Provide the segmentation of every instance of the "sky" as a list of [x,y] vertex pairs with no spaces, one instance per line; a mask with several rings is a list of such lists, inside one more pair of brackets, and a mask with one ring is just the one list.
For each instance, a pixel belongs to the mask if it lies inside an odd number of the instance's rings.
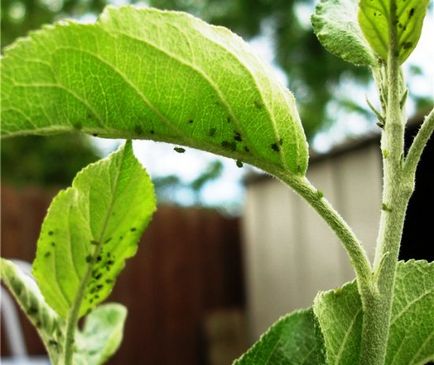
[[[208,184],[204,189],[202,199],[205,205],[225,207],[230,214],[238,214],[241,210],[244,197],[243,176],[254,169],[246,165],[242,168],[238,168],[233,160],[217,156],[190,148],[183,154],[176,153],[173,149],[175,145],[150,141],[134,141],[133,145],[135,154],[153,178],[174,174],[180,177],[183,182],[188,183],[195,179],[208,165],[212,160],[219,159],[224,164],[223,175],[216,181]],[[432,7],[425,21],[423,31],[418,45],[404,66],[407,75],[411,66],[419,66],[423,71],[423,75],[414,75],[407,80],[411,87],[410,92],[416,95],[434,95],[434,48],[431,43],[434,33],[434,11]],[[335,103],[330,103],[329,112],[336,117],[336,121],[332,127],[319,133],[314,139],[311,147],[318,152],[325,153],[335,145],[343,142],[346,138],[359,136],[376,129],[375,123],[367,121],[364,117],[353,114],[349,123],[347,114]],[[283,84],[287,83],[286,76],[276,65],[274,61],[273,47],[265,26],[262,35],[249,42],[253,49],[266,63],[270,65]],[[351,95],[353,99],[364,100],[367,96],[374,105],[379,105],[375,87],[373,83],[367,87],[361,88],[355,85],[350,81],[342,83],[336,91],[337,96]],[[115,149],[121,141],[113,140],[105,140],[99,138],[94,139],[104,155]],[[297,7],[297,12],[306,27],[310,27],[310,15],[313,10],[312,5],[304,4]],[[190,206],[193,202],[191,195],[186,194],[177,196],[177,203]],[[409,116],[414,112],[414,105],[410,104],[407,111]]]

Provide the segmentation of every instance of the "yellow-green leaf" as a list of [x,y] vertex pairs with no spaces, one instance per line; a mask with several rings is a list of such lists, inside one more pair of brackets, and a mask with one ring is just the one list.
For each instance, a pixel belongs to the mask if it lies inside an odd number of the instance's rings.
[[367,40],[377,55],[384,60],[387,60],[388,55],[391,45],[391,41],[390,37],[391,31],[396,32],[397,42],[397,47],[395,51],[398,52],[400,63],[402,63],[406,60],[418,43],[429,0],[360,0],[359,7],[359,22],[362,30]]
[[37,246],[37,254],[33,266],[33,272],[39,287],[47,303],[65,319],[74,305],[79,306],[79,316],[84,314],[106,298],[112,290],[116,277],[125,265],[125,260],[137,252],[137,244],[155,209],[155,198],[151,181],[143,168],[133,155],[131,141],[105,159],[90,165],[81,171],[74,180],[71,187],[59,193],[53,200],[43,223]]
[[2,135],[7,136],[22,134],[46,134],[77,130],[110,138],[150,139],[186,145],[227,156],[265,168],[269,166],[303,176],[307,167],[308,149],[293,96],[274,76],[272,70],[261,62],[247,44],[227,29],[210,25],[188,14],[125,6],[118,8],[108,7],[94,24],[81,24],[69,21],[46,27],[17,42],[6,50],[1,63]]

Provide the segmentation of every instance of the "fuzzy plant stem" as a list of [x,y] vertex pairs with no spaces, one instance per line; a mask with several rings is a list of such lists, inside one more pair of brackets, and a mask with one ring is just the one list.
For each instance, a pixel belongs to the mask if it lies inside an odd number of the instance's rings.
[[354,269],[356,275],[358,287],[360,292],[370,292],[372,272],[371,266],[365,250],[360,242],[350,227],[323,195],[323,194],[314,187],[306,177],[299,177],[292,174],[283,174],[278,171],[269,171],[271,172],[294,190],[311,205],[335,233],[345,249]]
[[383,159],[383,185],[382,208],[374,266],[372,292],[361,293],[363,308],[363,323],[360,364],[367,365],[381,365],[385,363],[387,344],[389,333],[393,295],[395,277],[406,211],[409,200],[414,190],[415,180],[415,170],[423,149],[432,131],[433,117],[428,117],[415,139],[408,156],[404,159],[404,147],[405,115],[402,101],[405,97],[405,89],[400,69],[396,24],[396,5],[392,0],[390,12],[390,48],[386,65],[385,78],[380,81],[379,89],[385,102],[385,121],[381,144]]

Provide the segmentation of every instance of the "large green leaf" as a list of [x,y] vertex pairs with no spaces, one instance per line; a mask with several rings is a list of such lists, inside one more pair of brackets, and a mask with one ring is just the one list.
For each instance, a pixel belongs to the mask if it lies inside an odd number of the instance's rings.
[[308,309],[295,312],[285,316],[272,325],[254,346],[239,359],[234,362],[234,365],[304,365],[313,364],[318,365],[325,364],[322,336],[319,330],[316,326],[315,319],[312,309]]
[[390,47],[390,31],[394,26],[397,36],[397,45],[401,64],[406,60],[418,43],[429,0],[360,0],[359,7],[359,22],[362,30],[367,40],[378,56],[386,61]]
[[82,331],[77,332],[77,353],[74,358],[75,363],[82,363],[86,365],[98,365],[103,364],[116,352],[122,340],[124,324],[127,314],[127,309],[122,305],[114,303],[109,303],[96,307],[87,317]]
[[79,314],[82,315],[102,301],[109,295],[118,274],[124,266],[126,260],[137,252],[137,244],[155,209],[155,199],[152,184],[148,176],[133,154],[130,141],[125,146],[105,159],[90,165],[81,171],[75,178],[71,187],[59,193],[53,200],[43,223],[37,246],[37,254],[33,266],[34,275],[47,303],[63,317],[66,317],[73,304],[79,304]]
[[[397,269],[392,310],[391,324],[385,365],[423,365],[434,358],[434,263],[412,260],[407,262],[400,262]],[[360,346],[362,322],[362,308],[356,284],[352,282],[339,289],[319,294],[316,299],[313,307],[324,337],[328,364],[357,364]]]
[[373,66],[377,63],[376,58],[369,45],[366,41],[360,28],[357,17],[358,4],[358,0],[321,0],[316,7],[311,20],[314,31],[323,46],[330,52],[355,65],[364,65]]
[[242,39],[222,27],[211,26],[185,13],[163,11],[126,6],[119,8],[108,7],[95,24],[80,24],[70,21],[48,26],[7,48],[1,62],[2,132],[3,136],[56,133],[75,129],[105,137],[153,139],[187,145],[245,161],[263,167],[271,166],[304,175],[307,167],[308,149],[292,94],[277,81],[272,71],[261,62]]

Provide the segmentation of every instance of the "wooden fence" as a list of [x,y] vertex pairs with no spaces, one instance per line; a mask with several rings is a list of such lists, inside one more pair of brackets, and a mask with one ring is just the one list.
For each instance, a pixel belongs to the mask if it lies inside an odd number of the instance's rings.
[[[143,237],[138,254],[127,263],[126,269],[120,276],[110,300],[120,302],[127,306],[129,311],[124,339],[121,348],[109,364],[130,365],[148,364],[157,365],[182,365],[207,364],[207,351],[205,331],[205,321],[209,314],[219,309],[242,308],[244,304],[244,296],[238,219],[225,218],[214,211],[196,208],[192,209],[165,206],[159,208],[149,228]],[[41,223],[54,192],[49,192],[34,188],[27,188],[21,191],[3,186],[1,190],[2,257],[17,258],[30,261],[34,258],[35,246]],[[31,354],[42,354],[44,351],[35,333],[26,320],[22,317],[27,346]],[[2,355],[7,355],[8,349],[2,335]]]

